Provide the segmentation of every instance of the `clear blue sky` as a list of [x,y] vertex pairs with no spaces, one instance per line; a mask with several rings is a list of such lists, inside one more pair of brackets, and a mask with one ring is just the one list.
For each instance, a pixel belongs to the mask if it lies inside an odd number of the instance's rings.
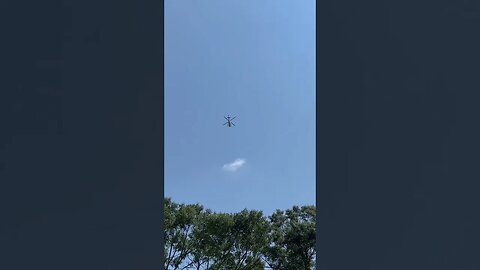
[[[165,196],[182,203],[199,203],[215,211],[224,212],[236,212],[245,208],[261,210],[270,215],[275,209],[287,209],[294,205],[315,204],[315,0],[269,0],[165,0]],[[235,171],[225,170],[224,166],[238,159],[246,161]],[[228,114],[238,117],[234,120],[236,127],[226,128],[223,116]]]

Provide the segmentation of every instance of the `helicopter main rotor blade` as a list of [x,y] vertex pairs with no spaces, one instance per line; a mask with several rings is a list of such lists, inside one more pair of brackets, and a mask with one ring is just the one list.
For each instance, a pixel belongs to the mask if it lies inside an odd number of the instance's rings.
[[228,118],[224,116],[224,117],[228,122]]
[[229,122],[222,124],[225,125]]
[[229,120],[233,120],[237,117],[235,115],[234,117]]
[[234,126],[236,125],[232,122],[231,124]]

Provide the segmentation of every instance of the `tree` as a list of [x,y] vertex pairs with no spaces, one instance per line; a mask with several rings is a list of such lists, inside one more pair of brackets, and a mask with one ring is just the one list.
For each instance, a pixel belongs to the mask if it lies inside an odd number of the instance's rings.
[[213,270],[216,269],[221,269],[229,261],[231,256],[230,251],[233,244],[233,240],[230,234],[233,226],[233,217],[229,214],[207,212],[206,214],[202,216],[203,218],[197,225],[193,232],[193,239],[195,239],[196,249],[194,253],[199,267],[203,264],[205,269]]
[[287,219],[283,211],[278,210],[269,217],[269,226],[267,235],[269,242],[264,248],[263,253],[263,259],[269,268],[276,270],[285,269],[287,264],[287,251],[285,243],[285,232],[287,228]]
[[315,206],[294,207],[285,211],[278,210],[269,217],[264,217],[262,211],[246,210],[233,214],[223,213],[215,213],[197,204],[176,204],[168,197],[165,201],[165,270],[185,270],[189,269],[202,270],[264,270],[265,267],[276,270],[310,270],[314,266],[315,248]]
[[293,208],[286,211],[277,210],[269,219],[269,229],[268,234],[269,243],[265,248],[263,254],[263,259],[269,268],[276,270],[299,270],[297,269],[310,270],[314,266],[315,248],[316,239],[315,226],[316,215],[314,206],[306,206],[302,207],[294,206]]
[[164,203],[165,213],[165,257],[165,269],[181,270],[186,269],[192,264],[191,262],[183,266],[183,264],[192,252],[194,250],[193,241],[191,237],[191,233],[197,223],[203,211],[203,206],[196,204],[192,205],[178,204],[174,203],[171,199],[167,198]]
[[267,236],[268,224],[261,211],[252,211],[244,210],[233,215],[234,224],[233,225],[231,234],[234,244],[230,252],[233,254],[233,264],[231,269],[238,270],[244,270],[258,268],[261,264],[261,252],[268,241]]
[[314,258],[316,250],[316,233],[315,229],[316,223],[316,214],[314,206],[304,206],[300,208],[295,206],[291,210],[287,210],[286,214],[289,224],[285,237],[285,242],[287,249],[287,259],[292,266],[288,265],[288,270],[293,266],[298,269],[310,270],[313,266]]

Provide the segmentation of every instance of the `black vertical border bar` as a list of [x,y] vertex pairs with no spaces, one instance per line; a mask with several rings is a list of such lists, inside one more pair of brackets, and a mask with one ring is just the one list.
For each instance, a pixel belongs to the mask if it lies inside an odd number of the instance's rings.
[[480,28],[480,6],[478,1],[349,1],[322,0],[316,2],[316,143],[317,269],[327,270],[340,269],[479,269],[480,217],[477,213],[480,200],[478,195],[480,174],[478,169],[480,146],[479,105],[480,39],[477,33]]
[[164,0],[134,1],[101,0],[97,1],[53,0],[40,2],[7,0],[0,3],[2,29],[2,69],[0,100],[0,269],[163,269],[163,199],[164,195],[163,174],[163,131],[164,85],[163,24]]

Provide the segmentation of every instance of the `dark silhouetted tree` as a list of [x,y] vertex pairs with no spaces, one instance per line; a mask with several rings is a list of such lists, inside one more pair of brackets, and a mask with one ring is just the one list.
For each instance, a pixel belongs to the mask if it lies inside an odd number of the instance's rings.
[[285,211],[278,210],[269,217],[264,217],[262,211],[246,210],[234,214],[222,213],[215,213],[197,204],[186,205],[173,202],[170,198],[165,198],[165,270],[184,270],[188,269],[205,270],[263,270],[267,268],[277,270],[309,270],[314,268],[315,248],[315,206],[294,207]]

